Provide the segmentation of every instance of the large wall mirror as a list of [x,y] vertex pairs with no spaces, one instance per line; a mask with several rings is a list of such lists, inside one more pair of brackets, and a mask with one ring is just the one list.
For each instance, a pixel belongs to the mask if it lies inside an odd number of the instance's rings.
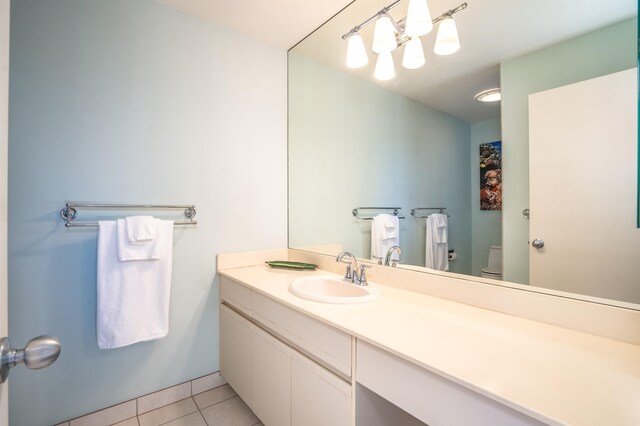
[[[356,0],[289,51],[289,247],[333,255],[345,250],[375,263],[378,245],[372,238],[373,216],[398,213],[397,234],[402,253],[396,267],[449,274],[495,285],[506,283],[528,289],[640,309],[640,231],[637,227],[638,146],[637,121],[637,0],[466,0],[466,8],[461,0],[427,0],[433,20],[452,10],[460,47],[455,53],[440,56],[433,51],[442,20],[429,33],[420,37],[426,63],[415,70],[401,65],[409,44],[402,34],[409,0],[401,1],[387,12],[396,25],[398,47],[389,54],[371,52],[378,12],[392,1]],[[446,245],[454,254],[446,266],[430,264],[435,234],[426,232],[438,214],[446,215]],[[356,29],[369,61],[359,69],[346,67],[347,46]],[[502,101],[481,103],[474,98],[479,92],[501,88]],[[386,81],[375,78],[378,61],[386,62]]]

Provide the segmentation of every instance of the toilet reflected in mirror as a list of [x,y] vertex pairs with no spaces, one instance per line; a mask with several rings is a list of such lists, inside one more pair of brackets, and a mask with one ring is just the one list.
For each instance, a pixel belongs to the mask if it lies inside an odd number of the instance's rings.
[[496,245],[491,245],[489,249],[488,259],[488,263],[486,267],[482,268],[480,276],[485,278],[489,278],[497,280],[502,280],[502,246]]

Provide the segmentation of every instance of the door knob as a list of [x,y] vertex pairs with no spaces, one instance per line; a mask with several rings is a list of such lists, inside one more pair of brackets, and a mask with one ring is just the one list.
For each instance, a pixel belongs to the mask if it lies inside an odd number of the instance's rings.
[[32,369],[39,369],[44,368],[55,362],[59,356],[61,349],[61,343],[56,337],[44,335],[31,339],[23,349],[13,349],[7,337],[0,339],[0,383],[5,382],[12,367],[24,363],[27,368]]
[[531,243],[534,248],[539,249],[544,247],[544,241],[540,239],[534,239]]

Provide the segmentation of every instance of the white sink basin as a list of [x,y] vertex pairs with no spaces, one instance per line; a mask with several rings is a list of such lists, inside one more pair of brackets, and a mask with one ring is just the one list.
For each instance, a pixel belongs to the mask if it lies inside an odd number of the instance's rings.
[[289,287],[289,291],[296,296],[309,300],[326,303],[341,304],[351,304],[369,302],[377,299],[380,295],[380,290],[377,286],[373,285],[362,286],[343,281],[340,277],[328,275],[319,275],[299,278],[293,281]]

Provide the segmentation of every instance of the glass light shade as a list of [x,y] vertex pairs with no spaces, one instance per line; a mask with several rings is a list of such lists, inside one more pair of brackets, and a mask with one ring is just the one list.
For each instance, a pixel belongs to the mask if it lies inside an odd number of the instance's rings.
[[409,40],[404,46],[404,51],[402,64],[404,68],[411,69],[415,69],[419,68],[425,64],[425,60],[424,53],[421,41],[419,37],[414,37]]
[[410,0],[406,19],[405,34],[411,37],[417,37],[422,36],[432,31],[433,25],[431,16],[427,2],[427,0]]
[[383,15],[377,19],[375,26],[372,50],[376,53],[390,52],[397,48],[397,43],[395,33],[395,28],[389,17]]
[[378,57],[374,73],[374,77],[379,80],[389,80],[395,78],[395,70],[392,57],[391,52],[383,52],[378,54]]
[[346,66],[349,68],[359,68],[364,66],[368,63],[368,59],[366,50],[363,39],[358,33],[355,33],[348,38],[347,54],[346,59]]
[[451,17],[447,17],[440,22],[439,25],[434,52],[439,55],[447,55],[452,54],[459,50],[460,46],[457,29],[455,22]]

